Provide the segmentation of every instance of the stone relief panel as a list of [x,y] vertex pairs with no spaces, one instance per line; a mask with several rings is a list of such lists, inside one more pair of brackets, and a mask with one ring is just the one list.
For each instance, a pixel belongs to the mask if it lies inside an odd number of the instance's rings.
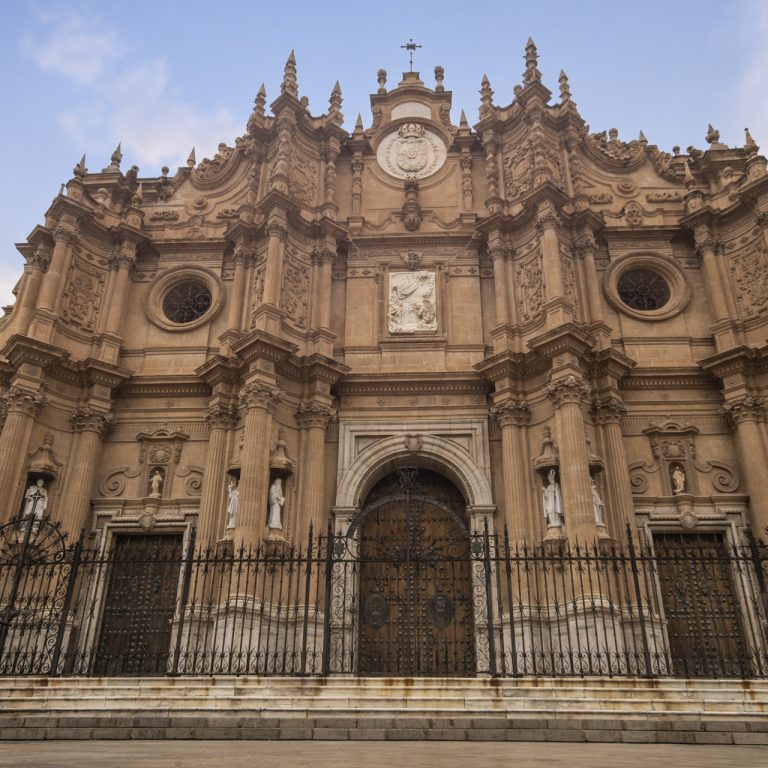
[[561,253],[561,267],[563,278],[564,292],[566,297],[573,307],[574,311],[578,314],[579,308],[578,292],[573,260],[566,255]]
[[535,320],[541,313],[544,303],[544,287],[540,252],[537,247],[530,255],[519,262],[516,266],[516,282],[519,290],[518,297],[520,305],[520,316],[523,322],[529,322]]
[[410,334],[418,332],[426,332],[437,331],[436,305],[435,294],[436,281],[434,272],[421,270],[412,272],[390,272],[389,280],[388,329],[391,334]]
[[768,267],[765,248],[759,240],[755,240],[730,255],[728,259],[729,269],[734,286],[739,310],[743,317],[750,318],[761,314],[768,309]]
[[264,292],[264,285],[266,269],[266,264],[263,263],[254,270],[250,294],[252,298],[250,324],[253,329],[255,320],[255,315],[262,303]]
[[428,177],[438,171],[444,165],[447,155],[445,145],[439,136],[418,123],[412,122],[401,126],[398,130],[385,138],[377,149],[377,160],[380,167],[391,176],[400,179],[420,179]]
[[63,320],[86,331],[95,331],[99,316],[104,285],[102,274],[79,259],[71,263],[66,287],[62,297],[62,304],[61,315]]
[[309,309],[310,267],[298,259],[291,248],[287,255],[284,268],[281,305],[289,318],[300,328],[306,328],[308,323]]
[[293,197],[300,202],[308,206],[312,206],[316,204],[317,189],[317,170],[314,164],[303,158],[298,158],[291,168],[290,181],[290,192]]

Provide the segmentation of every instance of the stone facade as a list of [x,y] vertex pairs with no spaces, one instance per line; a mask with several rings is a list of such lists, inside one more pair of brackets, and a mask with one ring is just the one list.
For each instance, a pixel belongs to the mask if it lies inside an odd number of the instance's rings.
[[[528,44],[524,77],[508,107],[498,105],[487,77],[482,80],[479,123],[451,122],[452,102],[439,66],[431,88],[413,71],[391,88],[382,69],[369,120],[358,118],[351,134],[342,128],[341,91],[334,86],[326,114],[313,117],[300,97],[293,53],[271,110],[262,86],[244,134],[209,158],[150,179],[122,167],[120,147],[103,170],[90,173],[84,160],[20,250],[27,264],[0,332],[4,425],[0,437],[0,492],[4,520],[18,513],[30,478],[45,479],[50,514],[73,534],[82,529],[105,545],[117,531],[196,531],[199,544],[228,540],[254,545],[269,537],[302,543],[311,527],[344,531],[376,482],[400,466],[428,467],[453,482],[466,499],[471,527],[507,528],[518,541],[620,539],[628,525],[646,538],[652,531],[722,531],[730,541],[768,525],[766,394],[768,388],[768,178],[765,160],[747,131],[745,147],[729,148],[710,127],[707,150],[664,153],[643,137],[623,142],[614,131],[589,133],[562,73],[557,101],[541,81],[534,44]],[[544,516],[544,490],[552,467],[561,488],[564,524],[553,529]],[[269,486],[282,477],[281,527],[267,527]],[[229,515],[228,487],[238,489],[236,516]],[[596,514],[592,479],[604,505],[602,525]]]

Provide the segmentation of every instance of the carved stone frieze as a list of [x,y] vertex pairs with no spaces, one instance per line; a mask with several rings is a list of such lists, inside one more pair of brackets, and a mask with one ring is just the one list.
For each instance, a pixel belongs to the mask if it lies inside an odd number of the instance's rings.
[[308,326],[309,316],[310,266],[301,261],[294,255],[289,255],[285,261],[283,272],[283,281],[281,301],[281,307],[285,312],[287,317],[298,327],[304,329]]

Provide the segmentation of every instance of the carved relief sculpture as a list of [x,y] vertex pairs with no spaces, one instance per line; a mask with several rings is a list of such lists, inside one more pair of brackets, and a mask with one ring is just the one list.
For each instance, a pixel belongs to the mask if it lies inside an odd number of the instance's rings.
[[388,320],[389,332],[393,334],[408,334],[426,331],[437,331],[435,296],[435,273],[428,271],[418,271],[416,272],[394,272],[389,274],[389,297]]

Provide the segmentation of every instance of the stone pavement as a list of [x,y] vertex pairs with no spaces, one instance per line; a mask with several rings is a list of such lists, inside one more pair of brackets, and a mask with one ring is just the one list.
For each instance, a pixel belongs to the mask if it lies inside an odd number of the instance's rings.
[[566,765],[570,768],[627,768],[655,766],[663,762],[679,768],[720,768],[735,764],[742,768],[764,768],[768,763],[768,747],[700,745],[526,743],[386,742],[285,741],[279,742],[194,741],[49,741],[45,742],[7,742],[0,745],[0,765],[4,768],[97,768],[104,765],[110,768],[255,768],[433,768],[466,768],[471,765],[487,768],[550,768],[554,765]]

